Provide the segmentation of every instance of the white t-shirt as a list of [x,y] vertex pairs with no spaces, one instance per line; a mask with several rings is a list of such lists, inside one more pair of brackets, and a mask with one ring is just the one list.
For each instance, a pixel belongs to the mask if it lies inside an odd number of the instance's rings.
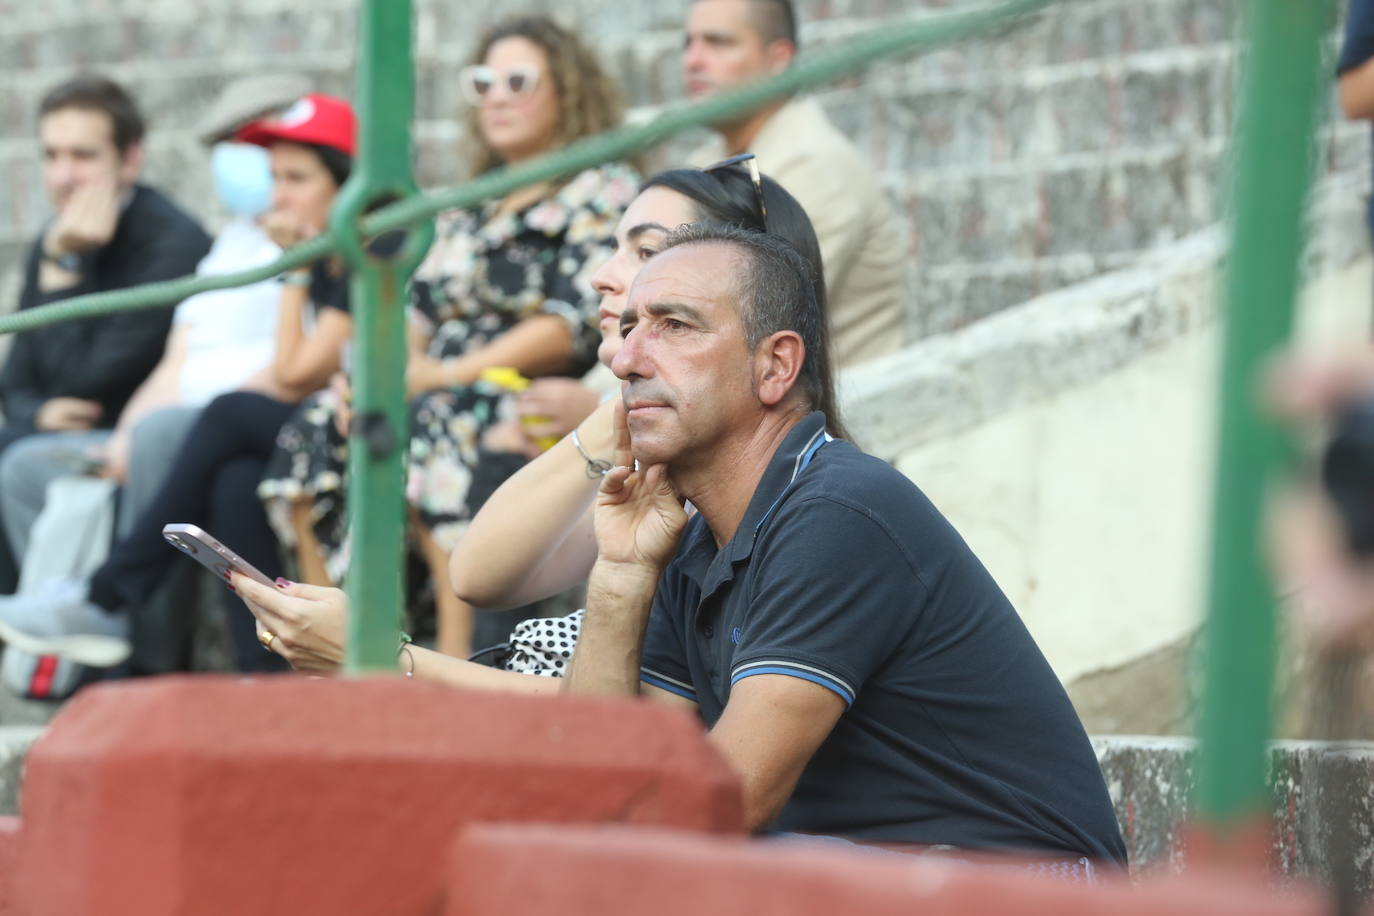
[[[175,311],[174,326],[188,329],[187,352],[180,380],[180,403],[185,406],[202,406],[217,396],[236,389],[273,359],[281,288],[274,278],[242,287],[200,293],[183,301]],[[216,237],[209,252],[196,268],[199,275],[227,273],[265,264],[280,255],[280,249],[255,222],[241,216],[228,223]]]

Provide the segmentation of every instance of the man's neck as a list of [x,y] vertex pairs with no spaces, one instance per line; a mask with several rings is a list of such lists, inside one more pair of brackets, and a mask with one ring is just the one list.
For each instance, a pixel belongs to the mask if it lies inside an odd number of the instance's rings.
[[[784,99],[758,110],[744,120],[717,128],[728,156],[733,156],[750,150],[758,135],[766,125],[786,103]],[[766,168],[766,164],[762,164],[760,168]]]
[[692,503],[711,529],[718,549],[732,539],[774,454],[793,427],[807,415],[805,410],[789,409],[767,414],[753,429],[713,448],[701,463],[670,469],[670,475],[677,492]]

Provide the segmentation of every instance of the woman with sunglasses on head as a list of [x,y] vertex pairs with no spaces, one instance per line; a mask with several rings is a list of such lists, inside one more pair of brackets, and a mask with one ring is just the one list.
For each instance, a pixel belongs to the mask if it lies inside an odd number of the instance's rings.
[[[615,163],[584,171],[564,181],[536,184],[479,207],[447,212],[438,219],[436,240],[412,281],[410,348],[407,375],[411,422],[406,489],[413,537],[435,584],[439,647],[459,656],[469,652],[472,612],[447,586],[447,558],[470,517],[467,499],[480,436],[497,420],[503,391],[479,381],[484,369],[509,366],[525,376],[580,375],[594,364],[597,343],[596,298],[588,277],[611,251],[615,223],[638,189],[638,175],[630,165]],[[476,147],[472,174],[521,163],[619,124],[623,108],[618,92],[586,45],[546,17],[520,17],[494,27],[481,41],[460,79],[469,107],[468,126]],[[347,442],[346,391],[340,390],[310,402],[282,432],[274,462],[260,489],[286,542],[296,544],[302,578],[320,585],[340,580],[348,555],[343,497]]]
[[[510,606],[548,597],[585,579],[596,556],[590,509],[600,481],[600,457],[611,455],[613,400],[607,400],[565,438],[516,473],[483,506],[452,557],[453,582],[459,593],[484,607]],[[621,219],[615,235],[615,255],[594,274],[593,283],[600,294],[601,362],[608,365],[620,348],[619,320],[639,268],[660,249],[668,233],[681,224],[705,221],[723,222],[772,233],[790,243],[816,268],[813,279],[819,303],[825,305],[819,246],[810,222],[795,198],[765,176],[756,182],[745,168],[734,166],[712,170],[672,170],[652,177]],[[407,644],[398,656],[398,665],[410,675],[463,687],[554,693],[575,643],[581,615],[531,620],[519,625],[503,668],[493,668]],[[341,590],[294,583],[274,591],[237,576],[235,580],[275,650],[300,671],[320,673],[335,670],[343,658],[347,599]],[[820,405],[834,435],[844,435],[835,404],[828,351],[819,356],[825,389]]]

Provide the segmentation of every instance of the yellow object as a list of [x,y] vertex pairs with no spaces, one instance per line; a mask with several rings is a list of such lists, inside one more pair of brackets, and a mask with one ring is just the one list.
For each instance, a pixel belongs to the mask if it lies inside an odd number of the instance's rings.
[[[532,382],[513,367],[489,367],[482,370],[479,377],[481,381],[501,388],[508,392],[518,394],[528,389]],[[552,435],[532,436],[535,443],[541,451],[546,451],[559,441],[560,436]],[[521,415],[520,422],[527,427],[542,424],[547,422],[552,418],[536,415]]]
[[523,376],[514,367],[489,367],[482,370],[480,374],[480,380],[501,388],[512,393],[519,393],[525,391],[531,385],[531,380]]

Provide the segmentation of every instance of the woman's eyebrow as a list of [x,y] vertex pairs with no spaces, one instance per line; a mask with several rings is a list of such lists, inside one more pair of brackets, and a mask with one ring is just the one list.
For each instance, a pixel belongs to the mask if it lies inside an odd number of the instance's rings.
[[646,233],[655,230],[666,234],[671,231],[665,226],[656,222],[646,222],[637,225],[629,229],[626,233],[627,241],[633,242]]

